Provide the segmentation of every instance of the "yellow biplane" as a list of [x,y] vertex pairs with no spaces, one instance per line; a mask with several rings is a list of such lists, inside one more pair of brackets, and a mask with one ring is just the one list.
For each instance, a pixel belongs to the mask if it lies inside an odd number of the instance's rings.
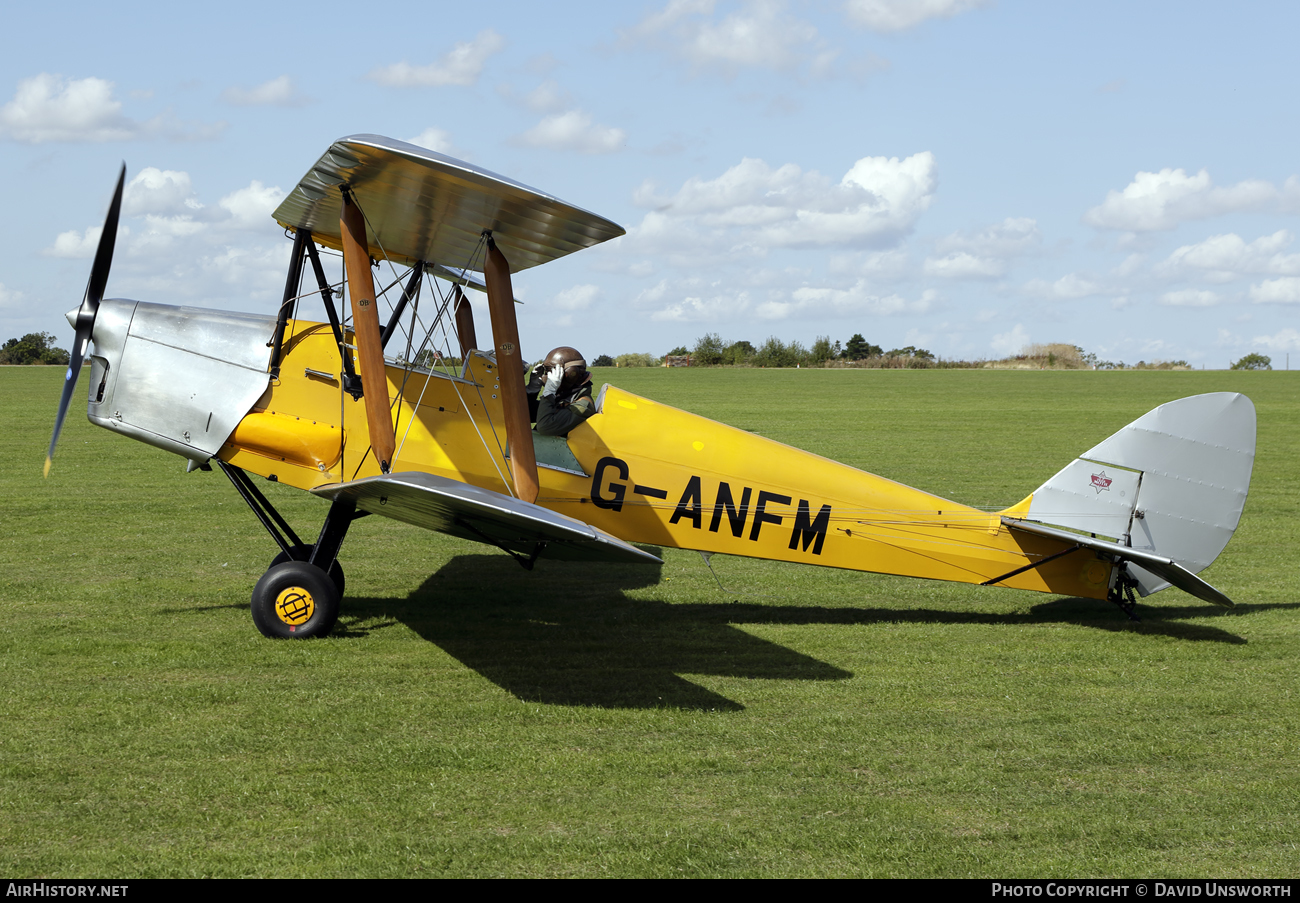
[[[310,637],[328,634],[338,617],[345,582],[337,557],[352,520],[371,513],[499,547],[530,568],[538,558],[658,563],[642,544],[1112,600],[1132,616],[1137,597],[1174,585],[1212,604],[1233,605],[1226,596],[1195,575],[1217,558],[1237,526],[1249,487],[1255,444],[1255,413],[1250,400],[1232,392],[1198,396],[1164,404],[1078,457],[1016,506],[993,513],[950,501],[605,385],[596,399],[597,412],[562,438],[532,430],[513,299],[512,274],[624,234],[611,221],[471,164],[391,139],[359,134],[336,141],[273,213],[295,242],[278,317],[103,298],[115,241],[125,169],[118,181],[83,302],[69,317],[77,336],[46,463],[46,475],[84,358],[90,359],[88,417],[94,424],[185,457],[190,469],[221,468],[282,550],[252,592],[252,619],[267,637]],[[255,485],[250,473],[310,492],[331,503],[316,542],[303,542]],[[492,340],[481,346],[463,287],[487,292]],[[298,300],[319,293],[329,322],[296,319]],[[341,251],[344,279],[330,281],[319,249]],[[374,288],[378,261],[398,275],[383,293]],[[382,324],[378,301],[390,291],[397,296]],[[351,318],[335,306],[345,284]],[[446,339],[445,356],[432,340],[438,329]],[[389,340],[405,335],[400,356]],[[459,367],[437,366],[458,355]]]

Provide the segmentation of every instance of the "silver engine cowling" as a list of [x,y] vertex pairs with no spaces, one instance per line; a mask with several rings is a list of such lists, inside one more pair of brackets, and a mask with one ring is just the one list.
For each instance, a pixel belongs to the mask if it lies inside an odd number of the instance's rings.
[[93,327],[88,417],[95,424],[200,463],[215,455],[241,420],[268,390],[270,345],[276,322],[275,317],[106,298],[101,304]]

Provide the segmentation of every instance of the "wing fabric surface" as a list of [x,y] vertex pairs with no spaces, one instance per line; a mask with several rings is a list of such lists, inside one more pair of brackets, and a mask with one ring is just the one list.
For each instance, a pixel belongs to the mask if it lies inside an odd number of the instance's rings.
[[623,229],[611,221],[508,178],[437,152],[385,137],[364,134],[338,139],[274,211],[274,219],[288,229],[308,228],[318,243],[338,248],[341,186],[347,185],[365,214],[371,254],[413,266],[418,261],[460,267],[470,261],[484,231],[490,231],[514,273],[625,234]]
[[538,544],[545,544],[537,557],[564,560],[580,560],[634,563],[661,563],[660,559],[581,521],[511,497],[446,478],[420,472],[400,472],[312,489],[313,494],[333,500],[351,499],[360,509],[428,529],[498,546],[527,556],[538,552]]

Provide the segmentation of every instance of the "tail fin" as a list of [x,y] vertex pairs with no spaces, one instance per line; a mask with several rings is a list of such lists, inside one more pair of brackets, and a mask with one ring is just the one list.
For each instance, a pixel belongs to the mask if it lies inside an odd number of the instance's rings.
[[[1246,396],[1236,393],[1214,393],[1180,399],[1157,407],[1070,463],[1033,493],[1027,511],[1017,505],[1027,521],[1113,538],[1117,545],[1171,560],[1193,575],[1213,562],[1235,532],[1246,500],[1254,460],[1256,437],[1255,407]],[[1171,585],[1168,579],[1140,566],[1142,556],[1133,555],[1127,567],[1143,597]]]

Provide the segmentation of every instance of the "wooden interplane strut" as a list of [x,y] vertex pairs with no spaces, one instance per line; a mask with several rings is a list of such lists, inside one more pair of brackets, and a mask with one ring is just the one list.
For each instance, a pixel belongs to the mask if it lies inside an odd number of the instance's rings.
[[468,357],[471,351],[478,348],[472,309],[468,300],[462,291],[459,285],[453,285],[454,301],[454,313],[456,328],[461,350],[462,360]]
[[344,190],[340,218],[344,263],[353,317],[353,323],[361,372],[367,421],[372,449],[383,473],[389,472],[395,450],[395,436],[383,356],[383,345],[364,219],[363,215],[348,191]]
[[516,496],[529,503],[536,502],[539,484],[524,379],[524,366],[521,358],[509,263],[489,236],[484,270],[502,403]]

